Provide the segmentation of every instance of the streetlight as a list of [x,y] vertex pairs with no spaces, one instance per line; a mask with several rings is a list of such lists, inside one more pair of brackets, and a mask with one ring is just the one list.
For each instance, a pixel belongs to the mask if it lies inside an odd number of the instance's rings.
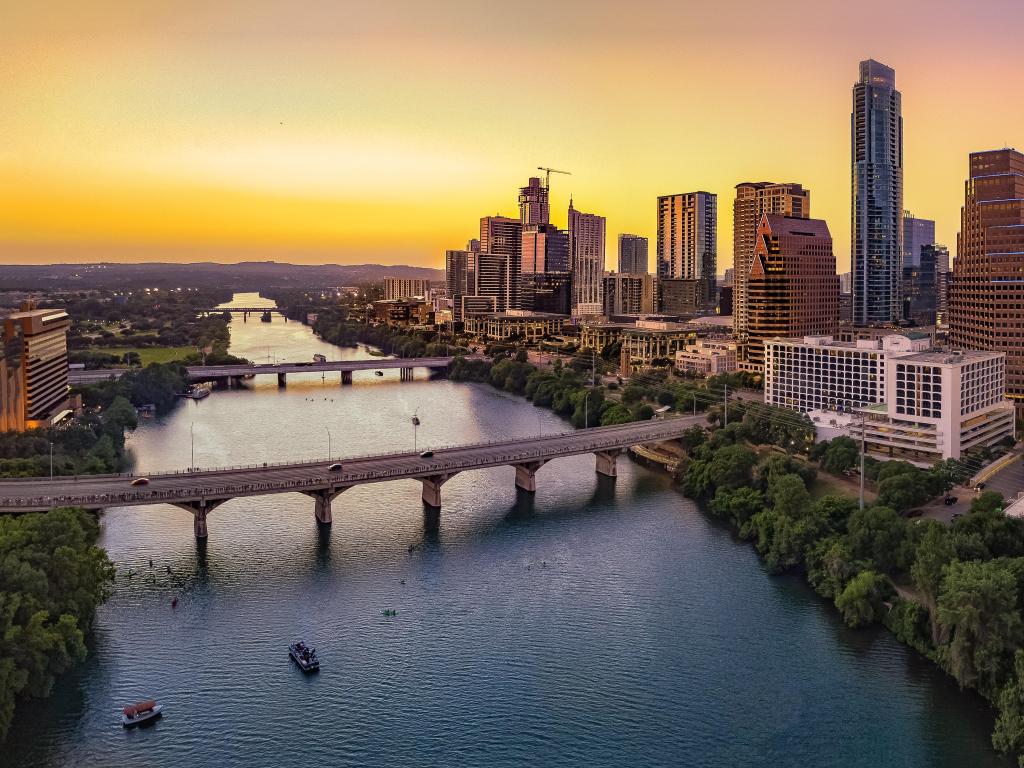
[[53,478],[53,443],[51,439],[49,442],[49,473],[51,482]]
[[332,453],[331,448],[331,434],[329,428],[324,427],[327,433],[328,439],[328,458],[330,458]]
[[191,448],[190,469],[195,469],[194,452],[194,420],[190,425],[190,436]]

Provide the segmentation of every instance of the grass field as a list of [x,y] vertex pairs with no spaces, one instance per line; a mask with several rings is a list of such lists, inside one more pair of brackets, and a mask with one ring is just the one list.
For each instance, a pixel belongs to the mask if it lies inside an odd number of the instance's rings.
[[135,348],[127,347],[97,347],[94,351],[121,356],[129,352],[137,352],[140,356],[141,362],[143,366],[153,363],[166,363],[181,359],[195,352],[194,348],[190,346],[166,347],[151,347]]

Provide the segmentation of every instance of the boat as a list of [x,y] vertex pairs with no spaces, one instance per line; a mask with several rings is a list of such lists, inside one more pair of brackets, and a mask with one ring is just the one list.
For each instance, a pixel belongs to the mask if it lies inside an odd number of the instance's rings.
[[289,646],[289,653],[292,658],[304,672],[313,672],[319,670],[319,661],[315,649],[311,649],[306,646],[304,642],[300,641]]
[[161,716],[163,706],[154,700],[150,699],[123,708],[122,713],[122,722],[125,727],[132,727],[148,721],[153,720]]
[[375,373],[375,375],[381,377],[384,375],[382,370],[376,370]]
[[264,312],[261,316],[261,321],[268,323],[272,322],[271,312],[269,310]]
[[313,363],[326,363],[327,359],[325,355],[317,353],[313,355]]
[[211,393],[209,388],[201,386],[194,386],[189,388],[186,392],[180,394],[179,396],[189,398],[195,400],[200,400],[208,397]]

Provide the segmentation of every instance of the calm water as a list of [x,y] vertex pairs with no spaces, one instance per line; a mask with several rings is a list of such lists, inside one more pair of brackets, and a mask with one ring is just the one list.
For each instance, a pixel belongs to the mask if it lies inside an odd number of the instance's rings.
[[[190,515],[169,506],[110,510],[103,518],[103,543],[118,566],[117,594],[100,611],[95,653],[45,701],[24,706],[0,762],[4,766],[297,766],[843,766],[1005,766],[989,749],[990,713],[883,632],[851,632],[797,579],[767,577],[750,547],[712,525],[662,477],[623,460],[617,483],[598,482],[591,457],[556,460],[540,471],[537,497],[516,496],[511,468],[462,474],[444,486],[440,521],[424,516],[416,481],[356,487],[335,500],[333,530],[318,533],[311,499],[296,495],[235,500],[211,513],[209,543],[197,548]],[[142,470],[189,466],[193,431],[197,465],[322,456],[327,452],[327,429],[336,455],[411,447],[411,414],[420,413],[420,446],[566,430],[564,422],[490,387],[356,374],[356,385],[342,389],[336,377],[291,377],[283,391],[272,377],[183,406],[162,422],[144,424],[130,440]],[[325,346],[300,324],[237,319],[232,327],[235,353],[308,360],[315,351],[334,357],[368,354]],[[121,705],[155,695],[166,705],[162,722],[128,732],[117,721]],[[318,647],[324,668],[306,677],[288,660],[285,645],[302,636]]]

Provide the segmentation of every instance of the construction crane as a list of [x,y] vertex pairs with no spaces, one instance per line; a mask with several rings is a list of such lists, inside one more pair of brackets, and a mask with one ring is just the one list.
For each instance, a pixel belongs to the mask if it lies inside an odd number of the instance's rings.
[[550,173],[558,173],[566,175],[572,175],[571,172],[545,167],[537,167],[538,170],[546,171],[545,182],[545,189],[548,189],[550,186]]

